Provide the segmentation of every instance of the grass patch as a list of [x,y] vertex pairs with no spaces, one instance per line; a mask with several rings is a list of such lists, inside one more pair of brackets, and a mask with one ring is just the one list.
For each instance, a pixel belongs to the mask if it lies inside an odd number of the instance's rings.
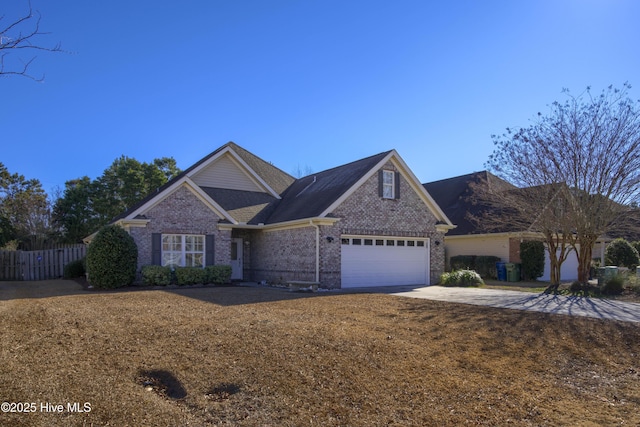
[[537,282],[539,281],[529,282],[524,281],[518,282],[510,282],[494,280],[485,280],[485,284],[480,287],[491,289],[497,289],[512,290],[524,292],[541,293],[545,291],[550,284],[546,282]]
[[640,329],[637,324],[455,304],[375,294],[291,293],[274,289],[233,287],[93,293],[58,297],[0,300],[0,388],[4,402],[91,402],[90,413],[34,414],[0,413],[0,424],[13,426],[102,425],[137,426],[195,425],[274,426],[321,425],[325,426],[418,425],[607,425],[640,423],[640,373],[637,369]]

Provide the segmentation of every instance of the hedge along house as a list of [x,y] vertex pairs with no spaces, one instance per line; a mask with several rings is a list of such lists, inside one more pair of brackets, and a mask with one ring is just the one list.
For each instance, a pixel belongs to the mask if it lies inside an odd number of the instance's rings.
[[139,267],[150,264],[185,266],[228,264],[232,266],[232,280],[279,282],[295,281],[318,282],[321,287],[330,288],[393,285],[427,285],[437,282],[444,269],[444,234],[454,227],[394,149],[331,169],[296,179],[234,143],[228,143],[211,153],[113,221],[127,229],[139,248]]

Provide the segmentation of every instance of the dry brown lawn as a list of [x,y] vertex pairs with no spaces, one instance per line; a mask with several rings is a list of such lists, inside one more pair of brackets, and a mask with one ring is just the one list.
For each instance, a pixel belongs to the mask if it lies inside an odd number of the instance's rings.
[[[275,289],[240,287],[207,287],[194,289],[94,292],[55,297],[1,300],[0,390],[2,401],[36,403],[36,413],[0,413],[0,426],[198,426],[221,425],[246,426],[322,426],[575,425],[640,425],[640,327],[636,324],[497,309],[373,294],[321,293],[290,293]],[[71,413],[65,405],[76,402],[90,404],[90,412]],[[63,413],[43,413],[41,404],[63,404]]]

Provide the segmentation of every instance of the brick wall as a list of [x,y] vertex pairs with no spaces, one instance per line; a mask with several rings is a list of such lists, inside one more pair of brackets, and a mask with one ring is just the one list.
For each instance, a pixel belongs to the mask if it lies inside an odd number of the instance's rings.
[[509,258],[508,262],[513,263],[521,263],[520,252],[520,245],[521,239],[519,238],[509,238]]
[[[375,173],[331,214],[341,220],[332,226],[319,226],[320,263],[320,283],[326,288],[340,288],[341,249],[340,237],[344,234],[414,237],[430,238],[431,284],[437,283],[445,265],[443,234],[435,230],[436,219],[404,178],[400,178],[400,198],[396,200],[383,199],[378,196],[378,179]],[[310,226],[272,231],[234,230],[232,236],[241,238],[249,244],[243,247],[245,280],[259,281],[264,280],[274,283],[282,283],[288,280],[315,281],[316,257],[316,227]],[[232,234],[229,230],[220,231],[217,226],[220,218],[189,190],[183,186],[144,214],[150,221],[146,227],[130,229],[139,250],[139,267],[151,263],[151,234],[156,233],[197,234],[215,234],[215,264],[230,264],[230,243]],[[385,169],[395,169],[390,162]]]
[[250,242],[251,254],[251,276],[254,281],[266,280],[270,283],[284,283],[288,280],[294,280],[311,281],[315,280],[315,266],[316,254],[315,244],[316,238],[314,226],[254,233]]
[[230,264],[230,246],[231,232],[218,230],[218,222],[220,218],[186,187],[180,188],[143,214],[150,220],[146,227],[132,227],[130,232],[138,247],[138,267],[152,263],[151,250],[151,237],[153,233],[184,234],[213,234],[215,238],[215,264]]
[[[343,203],[333,212],[333,216],[343,219],[334,226],[335,230],[326,230],[325,233],[332,233],[336,239],[332,248],[325,248],[324,254],[327,263],[340,265],[340,235],[347,234],[413,237],[423,237],[430,238],[431,242],[430,262],[431,266],[430,279],[432,284],[437,283],[445,268],[444,235],[435,229],[436,219],[407,181],[401,175],[400,182],[400,199],[383,199],[378,196],[378,178],[376,173]],[[340,287],[339,274],[330,281],[322,281],[323,286]],[[391,162],[383,167],[387,170],[397,170]],[[436,245],[437,240],[440,244]]]
[[[433,284],[437,283],[445,265],[443,235],[435,230],[436,219],[403,177],[400,183],[400,200],[381,199],[378,194],[378,174],[374,174],[332,213],[335,217],[342,219],[332,226],[319,226],[320,264],[320,282],[322,287],[338,289],[341,285],[341,248],[340,237],[344,234],[414,237],[431,238],[431,251],[430,256],[431,266],[430,279]],[[292,229],[253,233],[251,237],[251,279],[256,281],[265,280],[275,283],[283,283],[289,280],[315,280],[315,261],[316,228],[311,226]],[[391,162],[384,168],[393,169]],[[332,238],[330,243],[328,237]]]

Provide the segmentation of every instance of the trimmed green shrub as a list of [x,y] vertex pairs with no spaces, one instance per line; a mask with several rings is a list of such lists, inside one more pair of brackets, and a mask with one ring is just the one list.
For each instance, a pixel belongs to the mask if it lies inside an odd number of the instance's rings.
[[165,267],[157,265],[147,265],[142,267],[142,271],[141,271],[143,283],[146,285],[157,286],[165,286],[171,284],[172,274],[171,267]]
[[175,267],[174,271],[176,279],[176,284],[180,286],[186,285],[203,284],[206,282],[206,277],[205,270],[201,267]]
[[602,293],[606,295],[618,295],[622,293],[624,289],[624,277],[620,275],[609,278],[605,283],[602,288]]
[[144,284],[149,285],[165,286],[174,283],[181,286],[199,284],[222,284],[230,282],[231,276],[231,266],[227,265],[222,265],[208,266],[204,268],[198,267],[165,267],[154,265],[147,265],[142,267],[142,277]]
[[484,284],[483,280],[477,272],[470,270],[458,270],[451,272],[442,274],[440,281],[440,284],[444,286],[478,286]]
[[640,264],[640,257],[637,250],[627,241],[621,238],[619,238],[612,241],[607,247],[605,253],[605,259],[606,265],[621,266],[633,269]]
[[634,248],[640,255],[640,241],[633,241],[635,242],[631,242],[631,244]]
[[65,265],[63,271],[63,277],[67,279],[82,277],[85,275],[85,258],[73,261],[72,261]]
[[577,295],[588,296],[592,296],[597,297],[602,295],[602,290],[597,286],[591,285],[588,283],[582,283],[578,281],[575,281],[571,283],[569,290],[571,294]]
[[229,283],[231,279],[232,269],[230,265],[214,265],[205,267],[205,283],[218,284],[222,284]]
[[133,239],[122,227],[115,225],[108,225],[99,230],[87,250],[86,267],[89,274],[88,278],[90,283],[97,288],[116,288],[132,284],[136,276],[138,251]]
[[457,255],[459,256],[454,256],[450,258],[450,267],[452,271],[461,270],[474,270],[475,259],[475,255]]
[[572,293],[579,293],[584,291],[586,289],[585,288],[584,284],[578,281],[573,281],[570,286],[569,291]]
[[500,258],[495,256],[477,256],[475,259],[475,263],[472,269],[478,273],[482,278],[491,279],[497,279],[497,274],[496,263],[500,261]]
[[521,270],[524,280],[535,280],[544,274],[545,256],[545,252],[544,243],[540,241],[524,241],[520,243],[520,248]]
[[497,279],[496,263],[500,261],[500,257],[489,256],[461,255],[450,257],[450,266],[452,271],[463,270],[472,270],[478,273],[481,277],[489,279]]

